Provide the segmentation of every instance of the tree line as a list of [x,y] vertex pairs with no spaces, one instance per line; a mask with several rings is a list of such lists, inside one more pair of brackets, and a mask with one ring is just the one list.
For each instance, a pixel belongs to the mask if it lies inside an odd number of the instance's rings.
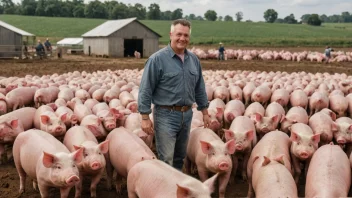
[[[153,20],[173,20],[181,18],[185,18],[191,20],[226,21],[237,21],[239,22],[243,20],[243,13],[239,12],[235,13],[235,19],[231,15],[219,16],[215,10],[209,10],[205,12],[204,16],[197,16],[194,14],[184,15],[182,9],[178,8],[172,11],[168,10],[161,12],[160,7],[156,2],[149,5],[148,9],[139,3],[133,4],[126,4],[116,1],[107,1],[103,2],[96,0],[85,4],[83,0],[24,0],[20,3],[15,3],[11,0],[0,0],[0,14],[12,14],[34,16],[64,17],[91,18],[116,19],[120,19],[132,17],[136,17],[140,20],[148,19]],[[273,9],[269,9],[264,12],[264,18],[267,23],[286,23],[290,24],[305,23],[313,25],[320,25],[322,22],[327,23],[345,23],[352,22],[352,15],[348,12],[342,12],[341,15],[336,15],[328,16],[324,14],[320,16],[316,14],[306,14],[302,16],[300,21],[296,20],[294,14],[290,14],[284,18],[278,18],[278,13]],[[251,22],[249,19],[247,22]]]

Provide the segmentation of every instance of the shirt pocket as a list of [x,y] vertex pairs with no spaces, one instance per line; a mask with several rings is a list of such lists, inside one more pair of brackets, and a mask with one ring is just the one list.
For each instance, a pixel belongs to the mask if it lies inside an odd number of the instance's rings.
[[173,72],[165,73],[162,77],[163,81],[162,79],[162,84],[169,87],[173,87],[173,88],[177,86],[180,82],[179,83],[180,79],[180,72],[176,71],[178,72]]
[[194,70],[189,70],[190,75],[189,76],[191,81],[193,85],[194,86],[195,86],[198,80],[199,76],[198,72]]

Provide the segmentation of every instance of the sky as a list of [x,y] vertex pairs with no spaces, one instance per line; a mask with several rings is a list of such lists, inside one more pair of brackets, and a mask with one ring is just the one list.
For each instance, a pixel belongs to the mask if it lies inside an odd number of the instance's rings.
[[[229,15],[235,18],[235,13],[239,11],[243,12],[244,20],[260,21],[264,21],[263,15],[266,10],[271,8],[277,11],[279,18],[283,18],[292,13],[295,15],[296,19],[300,19],[303,14],[314,13],[321,15],[322,14],[331,15],[336,14],[340,14],[344,11],[348,11],[352,14],[352,0],[117,0],[118,2],[122,2],[126,4],[130,3],[133,5],[136,3],[140,3],[148,9],[148,8],[151,3],[155,3],[159,4],[161,11],[171,10],[172,11],[178,8],[182,8],[184,16],[192,13],[197,16],[200,15],[204,17],[206,11],[211,9],[216,11],[219,17]],[[89,0],[85,0],[86,4]]]

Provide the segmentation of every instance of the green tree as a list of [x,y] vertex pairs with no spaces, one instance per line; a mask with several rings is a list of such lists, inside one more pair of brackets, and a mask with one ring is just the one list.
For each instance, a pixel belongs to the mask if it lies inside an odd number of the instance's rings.
[[204,18],[201,16],[197,16],[195,20],[204,21]]
[[227,15],[224,17],[224,21],[233,21],[233,18],[231,16]]
[[172,12],[171,18],[172,20],[181,19],[183,16],[183,10],[179,8],[178,8]]
[[223,17],[221,16],[219,16],[218,19],[218,21],[223,21]]
[[242,21],[243,17],[243,12],[238,12],[235,14],[236,18],[237,23],[238,22]]
[[22,3],[22,13],[23,15],[27,15],[34,16],[36,11],[37,3],[35,0],[23,0]]
[[0,14],[3,14],[4,10],[4,8],[0,3]]
[[40,16],[45,16],[45,9],[44,11],[45,7],[45,0],[38,0],[37,5],[35,12],[35,15]]
[[290,15],[285,17],[284,20],[285,23],[292,24],[297,24],[297,20],[295,18],[294,14],[290,14]]
[[273,23],[278,17],[278,13],[273,9],[269,9],[264,12],[264,17],[265,21],[269,23]]
[[338,23],[340,20],[340,16],[338,15],[333,15],[328,17],[330,22],[333,23]]
[[188,20],[196,20],[196,18],[195,14],[190,14],[188,18]]
[[108,16],[107,10],[103,3],[97,0],[96,0],[88,3],[85,7],[85,16],[88,18],[107,18]]
[[155,3],[151,4],[150,5],[148,8],[149,10],[147,13],[147,18],[151,20],[160,20],[161,13],[159,5]]
[[213,10],[208,10],[204,15],[205,19],[207,19],[209,21],[215,21],[217,18],[217,13]]
[[112,15],[112,19],[123,19],[128,17],[128,7],[123,3],[119,3],[113,8]]
[[115,6],[119,4],[117,1],[104,1],[104,6],[107,12],[108,19],[113,19],[113,11],[115,7]]
[[342,12],[341,17],[341,22],[345,23],[352,22],[352,17],[349,12]]
[[138,3],[136,3],[132,8],[131,6],[129,10],[131,10],[129,11],[133,13],[133,17],[137,17],[138,20],[142,20],[146,19],[146,9],[142,4]]
[[76,5],[74,8],[73,12],[73,16],[77,18],[81,18],[85,17],[84,12],[84,5]]
[[168,11],[162,12],[161,13],[160,19],[163,20],[171,20],[172,18],[172,12],[170,10],[166,10]]
[[301,20],[303,23],[307,23],[309,18],[311,15],[312,14],[305,14],[301,16]]
[[308,24],[311,25],[316,26],[320,26],[322,22],[321,21],[318,14],[313,14],[309,17],[308,22]]
[[324,14],[320,16],[320,20],[325,23],[328,23],[329,21],[329,19],[327,15]]
[[73,13],[75,6],[75,4],[71,1],[65,0],[67,1],[62,1],[58,3],[60,4],[61,2],[60,16],[65,17],[73,17]]
[[281,18],[277,18],[274,23],[285,23],[285,20]]

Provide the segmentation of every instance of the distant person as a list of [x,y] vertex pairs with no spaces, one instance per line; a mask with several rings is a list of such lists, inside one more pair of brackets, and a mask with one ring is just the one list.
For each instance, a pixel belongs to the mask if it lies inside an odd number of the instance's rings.
[[328,46],[327,46],[325,50],[325,56],[326,58],[325,63],[328,63],[331,57],[331,52],[334,51],[333,49]]
[[24,53],[25,59],[28,59],[28,50],[27,43],[26,42],[22,43],[24,44]]
[[46,50],[47,51],[51,51],[51,44],[48,38],[47,38],[45,43],[44,43]]
[[62,57],[62,49],[63,48],[59,47],[57,49],[57,55],[60,60]]
[[44,52],[45,52],[44,47],[40,40],[38,40],[38,43],[35,49],[36,49],[36,52],[37,56],[41,57],[39,58],[42,59],[43,58]]
[[225,49],[223,45],[224,44],[220,42],[219,45],[220,43],[220,47],[218,51],[219,51],[219,58],[217,59],[221,60],[224,60],[224,55]]

